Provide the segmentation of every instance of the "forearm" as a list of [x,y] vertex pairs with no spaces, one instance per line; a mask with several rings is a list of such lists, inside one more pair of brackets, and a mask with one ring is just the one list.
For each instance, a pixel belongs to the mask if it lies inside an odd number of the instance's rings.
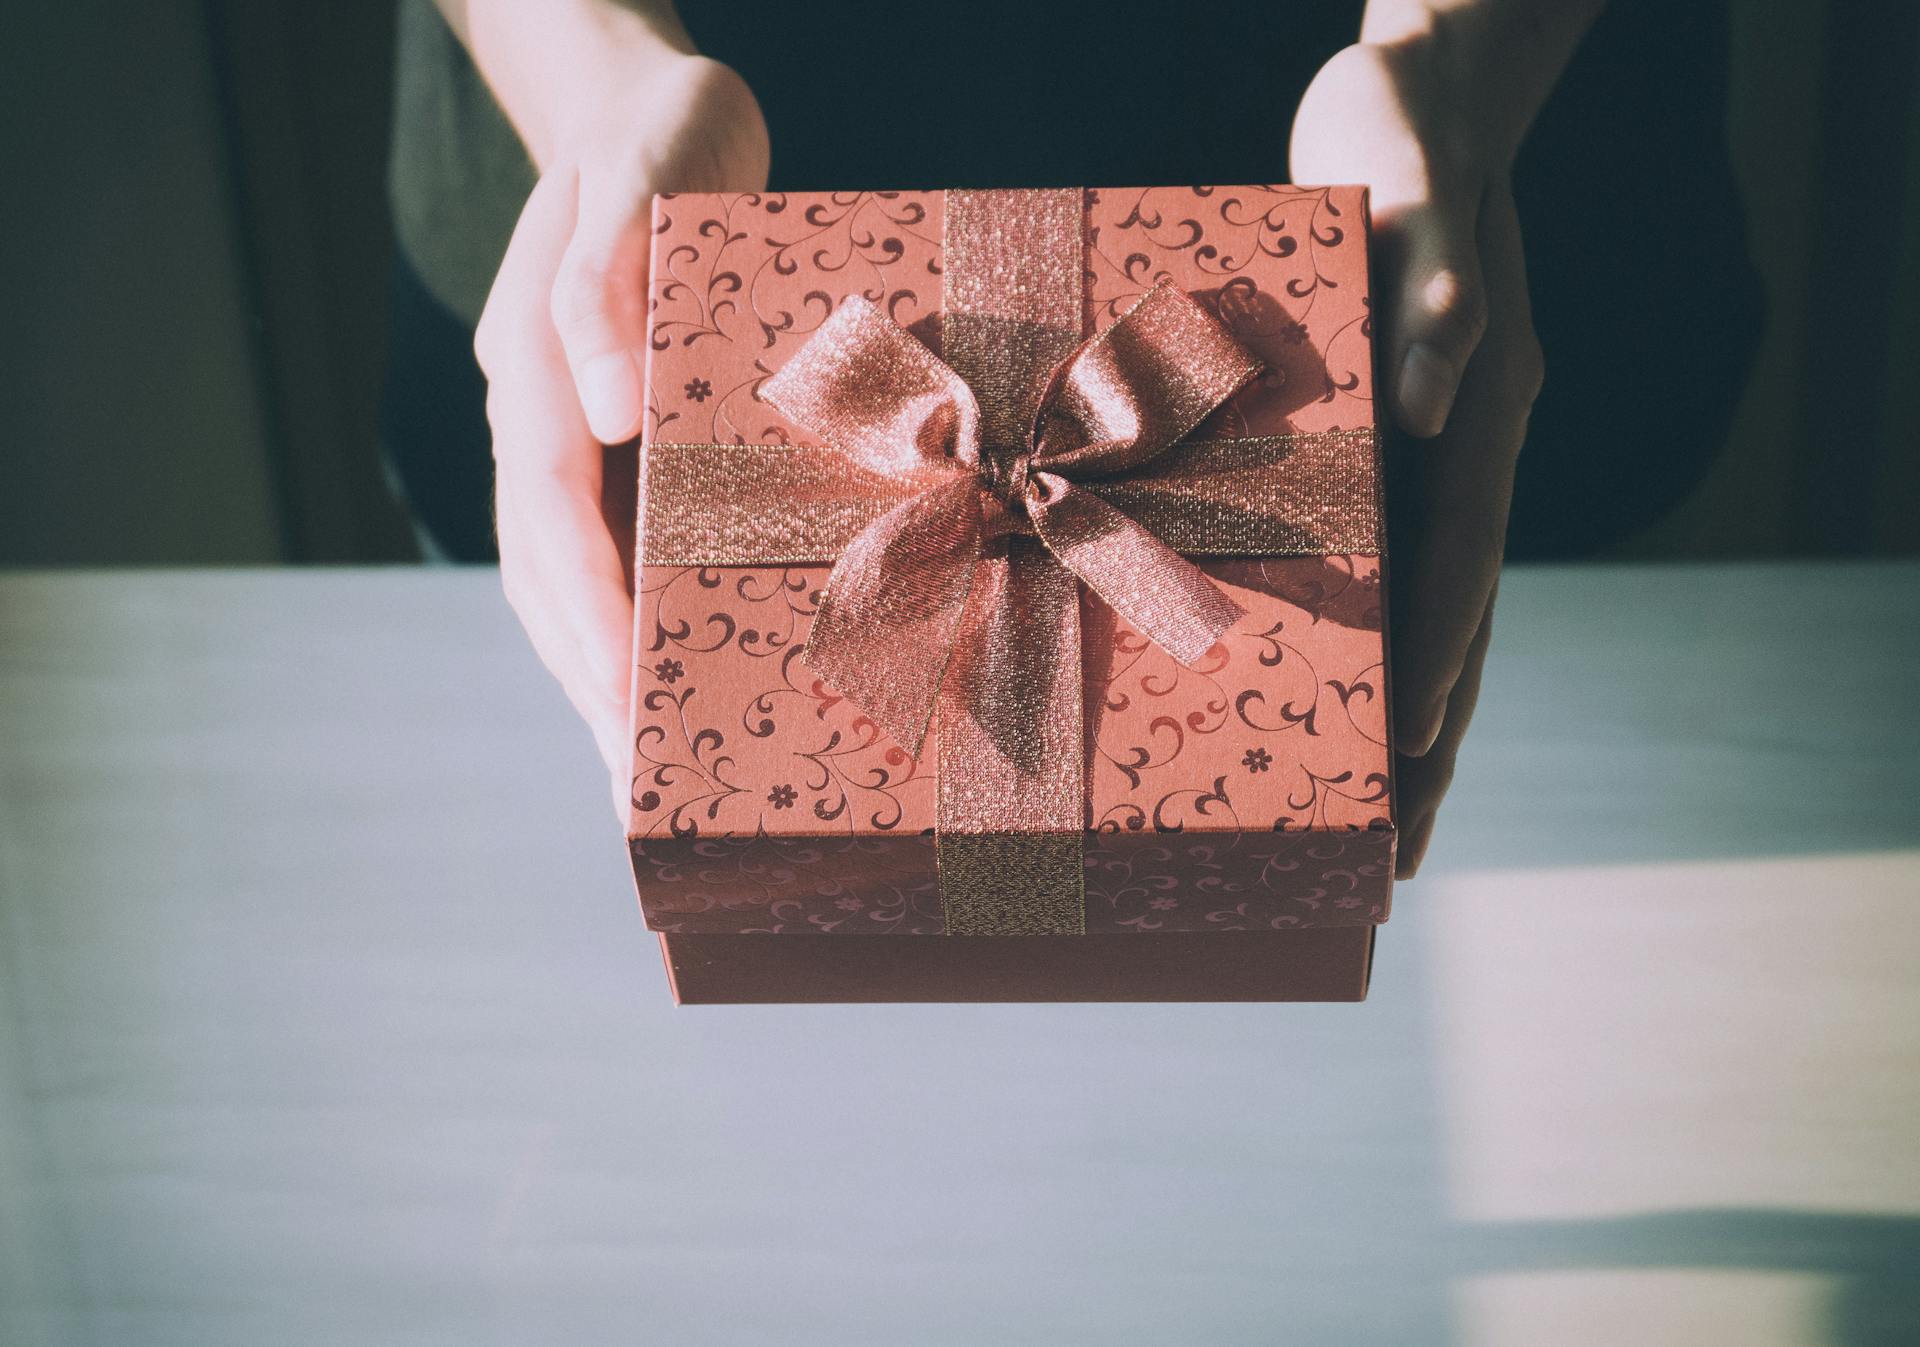
[[546,167],[577,125],[591,116],[597,103],[667,70],[679,59],[694,55],[694,47],[669,0],[434,0],[469,53],[538,166]]
[[1360,40],[1385,46],[1418,47],[1427,52],[1452,95],[1465,103],[1460,109],[1478,151],[1501,163],[1509,162],[1582,38],[1604,5],[1604,0],[1367,0]]

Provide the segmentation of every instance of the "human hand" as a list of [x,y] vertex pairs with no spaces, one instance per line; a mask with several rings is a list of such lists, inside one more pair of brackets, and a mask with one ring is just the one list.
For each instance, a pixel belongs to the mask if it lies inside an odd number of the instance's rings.
[[769,147],[758,105],[737,73],[703,58],[675,54],[613,94],[583,99],[589,115],[557,136],[507,250],[476,332],[475,352],[488,381],[487,407],[496,464],[496,520],[503,589],[535,648],[590,728],[611,775],[615,808],[624,823],[630,804],[628,712],[633,616],[631,580],[632,454],[602,450],[631,441],[641,431],[651,197],[661,191],[756,190],[765,186]]
[[1349,46],[1325,64],[1303,97],[1291,132],[1291,177],[1303,183],[1365,183],[1371,188],[1379,366],[1393,423],[1423,444],[1389,446],[1387,499],[1393,552],[1392,651],[1400,877],[1412,877],[1422,860],[1477,698],[1490,631],[1515,465],[1542,376],[1542,356],[1532,326],[1519,228],[1507,174],[1517,138],[1479,120],[1486,103],[1456,60],[1442,58],[1430,43],[1412,41]]

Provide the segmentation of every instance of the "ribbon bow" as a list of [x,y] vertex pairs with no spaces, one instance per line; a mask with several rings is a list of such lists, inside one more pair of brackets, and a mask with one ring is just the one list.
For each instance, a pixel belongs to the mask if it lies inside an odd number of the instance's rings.
[[[1183,664],[1199,660],[1244,611],[1200,570],[1123,509],[1088,487],[1133,474],[1173,446],[1259,371],[1260,363],[1190,296],[1163,281],[1108,328],[1077,346],[1046,378],[1024,444],[983,444],[981,406],[965,379],[860,296],[847,299],[762,392],[768,402],[863,467],[918,489],[854,535],[831,570],[804,654],[810,666],[912,754],[919,755],[971,607],[991,625],[965,708],[1005,756],[1028,775],[1049,766],[1031,722],[1048,715],[1048,681],[1076,700],[1070,720],[1078,726],[1079,677],[1050,678],[1044,664],[1065,634],[1033,601],[1046,576],[1019,573],[1057,565]],[[989,601],[976,577],[993,560],[1012,568]]]

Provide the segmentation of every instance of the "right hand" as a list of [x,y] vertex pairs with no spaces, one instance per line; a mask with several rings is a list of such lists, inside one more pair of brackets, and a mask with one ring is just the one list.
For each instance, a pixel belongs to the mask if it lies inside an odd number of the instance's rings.
[[1295,118],[1290,151],[1294,178],[1306,182],[1358,182],[1370,185],[1387,405],[1396,424],[1419,443],[1390,448],[1389,532],[1395,551],[1392,645],[1397,804],[1402,835],[1396,874],[1410,878],[1421,864],[1475,705],[1490,634],[1515,467],[1542,375],[1541,352],[1533,330],[1518,220],[1506,175],[1518,135],[1473,115],[1489,101],[1471,93],[1499,79],[1499,65],[1444,59],[1428,41],[1412,40],[1390,45],[1357,44],[1333,56],[1309,87]]
[[605,96],[581,95],[585,117],[559,133],[513,235],[476,331],[475,351],[488,383],[487,410],[496,465],[496,520],[503,589],[541,658],[590,728],[611,775],[615,810],[624,823],[630,803],[628,717],[633,611],[625,538],[632,521],[606,518],[603,498],[632,499],[619,485],[603,493],[603,445],[620,445],[639,435],[645,412],[644,375],[651,198],[662,191],[747,191],[764,189],[768,168],[768,137],[757,102],[735,71],[702,57],[676,55],[650,60]]

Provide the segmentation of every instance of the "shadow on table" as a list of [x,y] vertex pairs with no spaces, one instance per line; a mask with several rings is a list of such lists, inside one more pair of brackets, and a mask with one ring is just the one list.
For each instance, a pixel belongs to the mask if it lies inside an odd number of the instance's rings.
[[1764,1207],[1670,1211],[1607,1219],[1512,1222],[1464,1227],[1465,1275],[1506,1272],[1647,1269],[1746,1270],[1827,1274],[1842,1279],[1821,1329],[1833,1347],[1902,1347],[1913,1342],[1920,1315],[1920,1217],[1808,1212]]
[[1508,868],[1864,853],[1920,847],[1920,723],[1910,691],[1920,677],[1920,569],[1804,563],[1793,565],[1514,567],[1502,585],[1496,632],[1473,725],[1427,867]]

